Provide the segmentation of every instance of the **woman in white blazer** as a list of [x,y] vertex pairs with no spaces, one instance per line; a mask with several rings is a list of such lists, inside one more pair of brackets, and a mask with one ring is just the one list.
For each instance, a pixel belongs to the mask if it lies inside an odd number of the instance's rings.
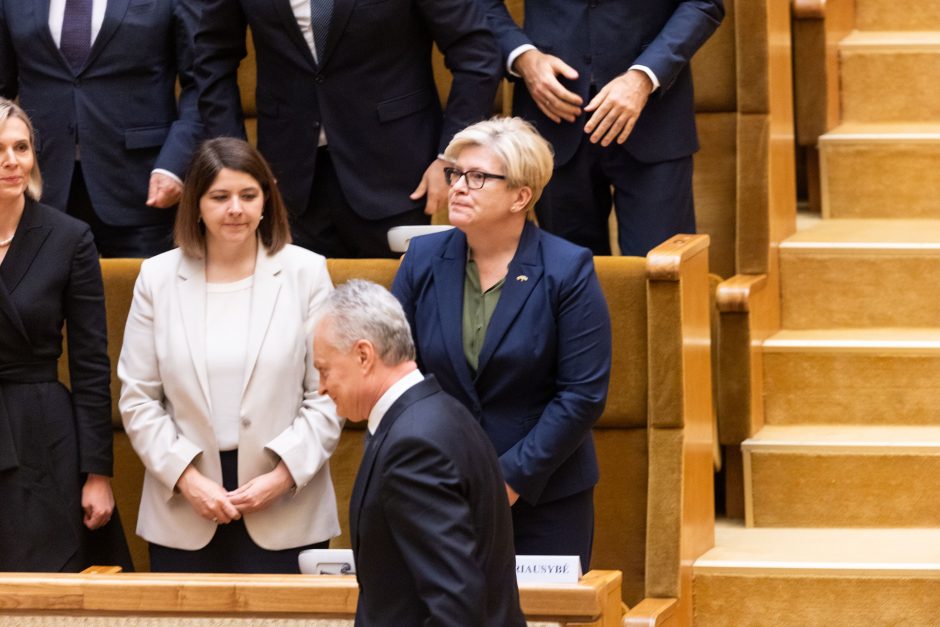
[[125,429],[146,470],[136,533],[150,543],[151,568],[155,571],[194,572],[298,572],[297,553],[302,549],[324,547],[340,531],[328,461],[338,442],[342,426],[331,400],[318,394],[318,375],[312,364],[312,333],[318,309],[332,288],[324,257],[291,245],[287,214],[270,169],[258,152],[240,139],[222,138],[206,142],[197,152],[187,176],[175,226],[176,249],[144,261],[137,281],[118,367],[122,387],[120,406]]

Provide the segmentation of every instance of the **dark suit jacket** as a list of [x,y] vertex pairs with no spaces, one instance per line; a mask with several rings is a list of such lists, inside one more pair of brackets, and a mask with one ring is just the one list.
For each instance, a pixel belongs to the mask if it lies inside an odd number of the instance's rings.
[[[173,220],[173,213],[145,206],[151,169],[162,168],[182,178],[201,133],[192,74],[192,31],[198,10],[198,0],[109,0],[101,29],[83,67],[76,74],[58,50],[48,27],[49,0],[0,0],[0,95],[11,99],[17,96],[36,128],[39,163],[45,184],[43,202],[65,211],[74,166],[76,138],[80,142],[82,170],[96,214],[107,224],[129,226],[161,223]],[[182,88],[178,103],[175,93],[177,76]]]
[[[424,205],[408,198],[428,166],[459,129],[490,115],[500,73],[498,46],[488,30],[482,10],[473,0],[335,0],[326,51],[318,66],[298,26],[288,0],[205,0],[196,46],[200,110],[211,135],[244,136],[243,117],[236,78],[238,63],[246,55],[245,28],[250,25],[257,55],[258,147],[271,164],[290,211],[301,214],[308,207],[321,125],[325,128],[336,172],[351,207],[361,216],[371,220],[399,214]],[[432,40],[440,47],[454,78],[443,118],[430,64]]]
[[[81,488],[85,473],[111,475],[112,461],[110,378],[103,288],[98,258],[88,225],[51,208],[28,200],[9,251],[0,266],[0,470],[0,498],[4,504],[0,520],[0,570],[53,570],[83,568],[76,560],[84,534],[81,506]],[[68,322],[71,393],[56,380],[56,362],[62,352],[62,323]]]
[[580,492],[596,484],[599,474],[591,431],[606,403],[611,357],[611,335],[609,313],[594,270],[591,252],[549,234],[527,222],[487,331],[474,378],[463,354],[461,334],[463,291],[467,252],[466,237],[458,229],[413,239],[393,284],[393,292],[402,303],[413,329],[421,368],[437,377],[443,389],[461,401],[477,418],[495,446],[506,481],[530,504],[544,503]]
[[350,530],[360,589],[356,626],[465,625],[503,627],[526,624],[519,607],[510,513],[495,453],[485,434],[461,404],[443,392],[432,376],[409,389],[389,408],[365,451],[350,500]]
[[[526,0],[524,30],[514,23],[502,0],[481,0],[486,7],[490,23],[500,43],[504,59],[521,44],[532,44],[542,51],[556,56],[579,72],[576,81],[561,80],[567,87],[582,97],[585,105],[590,101],[591,87],[599,89],[635,64],[650,67],[662,85],[650,98],[625,146],[633,157],[644,162],[658,162],[691,155],[698,147],[695,129],[693,92],[689,60],[714,31],[724,16],[723,0]],[[557,164],[562,165],[570,159],[582,138],[587,117],[583,115],[574,123],[555,124],[540,112],[520,79],[514,93],[514,113],[533,121],[539,130],[554,146]]]

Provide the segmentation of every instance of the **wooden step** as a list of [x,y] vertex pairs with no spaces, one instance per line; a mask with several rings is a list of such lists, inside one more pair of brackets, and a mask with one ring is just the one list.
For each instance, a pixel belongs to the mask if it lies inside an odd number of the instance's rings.
[[842,104],[842,120],[850,122],[934,122],[940,120],[940,31],[915,31],[865,32],[855,31],[839,43]]
[[782,324],[784,329],[903,327],[940,327],[940,290],[933,289],[932,278],[940,276],[940,220],[824,220],[812,228],[797,232],[780,245]]
[[940,123],[895,124],[871,124],[847,123],[820,137],[819,142],[823,216],[837,218],[940,218]]
[[894,30],[903,31],[940,30],[940,4],[934,0],[856,0],[856,26],[859,30],[876,31]]
[[940,493],[940,426],[786,426],[766,425],[753,437],[742,443],[745,491],[745,513],[748,526],[768,527],[940,527],[940,507],[936,496]]
[[836,625],[936,625],[940,612],[940,529],[747,529],[740,525],[718,522],[715,531],[715,547],[695,562],[693,569],[694,623],[697,627],[739,625],[829,627]]
[[940,329],[908,329],[878,328],[857,330],[836,329],[784,330],[765,340],[763,347],[765,422],[772,425],[846,424],[851,425],[940,425]]

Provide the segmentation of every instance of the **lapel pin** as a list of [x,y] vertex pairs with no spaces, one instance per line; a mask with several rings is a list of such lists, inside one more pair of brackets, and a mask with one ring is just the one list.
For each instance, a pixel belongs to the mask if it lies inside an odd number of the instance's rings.
[[525,275],[519,275],[516,277],[516,281],[521,282],[523,282],[528,281],[528,277]]

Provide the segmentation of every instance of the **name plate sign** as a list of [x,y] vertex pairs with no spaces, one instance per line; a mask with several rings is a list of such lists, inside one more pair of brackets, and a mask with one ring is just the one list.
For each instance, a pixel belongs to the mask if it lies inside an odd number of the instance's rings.
[[516,555],[516,569],[517,581],[521,583],[577,583],[582,575],[579,556],[552,556],[530,555]]

